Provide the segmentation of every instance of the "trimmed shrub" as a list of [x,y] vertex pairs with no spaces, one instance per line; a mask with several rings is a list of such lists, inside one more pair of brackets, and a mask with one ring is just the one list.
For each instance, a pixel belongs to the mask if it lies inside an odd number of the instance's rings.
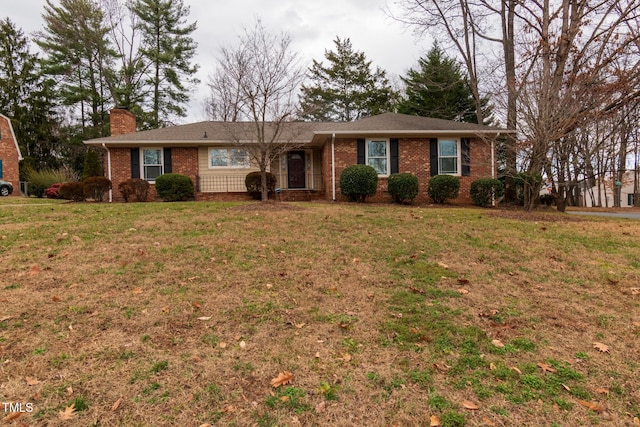
[[62,198],[62,197],[59,192],[59,187],[63,184],[57,183],[55,183],[49,188],[45,190],[44,195],[47,198],[54,199],[58,199]]
[[86,198],[90,198],[94,200],[99,202],[103,201],[106,194],[112,187],[111,181],[107,178],[103,176],[93,176],[85,179],[84,182],[84,194]]
[[195,194],[193,181],[187,176],[179,174],[169,173],[157,177],[155,181],[155,186],[158,196],[165,201],[182,201],[191,200],[194,198]]
[[125,199],[125,202],[129,202],[133,195],[135,197],[136,201],[141,202],[147,201],[150,184],[145,180],[138,178],[132,178],[125,181],[121,182],[118,186],[121,196]]
[[500,198],[504,193],[504,185],[500,180],[493,178],[482,178],[472,182],[470,188],[470,196],[474,204],[478,206],[485,207],[489,206],[493,200]]
[[378,175],[375,169],[368,165],[359,164],[347,167],[341,174],[339,183],[342,194],[346,196],[349,201],[364,202],[368,196],[375,195],[377,191]]
[[[249,194],[256,200],[261,200],[261,172],[258,171],[249,173],[245,178],[245,185]],[[277,177],[272,173],[268,172],[266,173],[267,181],[267,189],[268,197],[274,194],[277,183]]]
[[79,202],[85,200],[84,193],[84,184],[81,182],[75,181],[73,182],[69,182],[62,184],[59,188],[59,192],[62,198]]
[[434,203],[444,204],[449,200],[457,198],[458,196],[460,185],[460,180],[458,177],[451,175],[436,175],[429,180],[428,189],[428,195],[433,199]]
[[408,173],[397,173],[389,176],[388,181],[388,190],[392,197],[394,202],[401,203],[406,200],[413,202],[413,199],[419,194],[419,185],[417,177],[415,175]]

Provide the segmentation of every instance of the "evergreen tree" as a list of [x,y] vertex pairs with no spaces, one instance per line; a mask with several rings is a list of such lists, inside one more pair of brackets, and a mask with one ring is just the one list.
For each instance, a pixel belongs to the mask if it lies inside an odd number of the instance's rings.
[[[473,94],[466,78],[461,70],[460,66],[454,59],[447,57],[436,43],[424,58],[419,58],[419,70],[410,69],[405,77],[400,78],[406,85],[406,96],[398,103],[398,112],[407,114],[473,123],[477,122],[476,109]],[[485,97],[484,102],[487,115],[483,117],[490,117],[490,109],[488,107],[488,101]],[[490,118],[485,123],[490,122]]]
[[103,171],[100,156],[98,152],[94,148],[89,148],[86,153],[84,161],[84,164],[82,176],[81,176],[83,180],[89,177],[103,176]]
[[391,87],[384,71],[379,68],[371,70],[371,61],[367,61],[364,53],[354,51],[349,38],[341,40],[338,36],[334,41],[336,51],[325,51],[325,58],[329,62],[328,66],[315,60],[309,70],[311,81],[311,85],[303,85],[300,108],[300,115],[304,120],[321,121],[352,121],[365,117],[393,110],[396,94]]
[[93,137],[106,136],[108,132],[108,111],[112,103],[108,79],[114,75],[113,66],[114,53],[110,46],[107,36],[109,30],[104,21],[104,14],[98,5],[91,0],[60,0],[60,6],[54,6],[51,0],[47,0],[43,17],[45,24],[45,30],[39,33],[37,43],[44,52],[46,56],[43,62],[43,71],[47,74],[59,78],[58,94],[63,105],[70,107],[75,111],[79,110],[79,119],[84,137]]
[[58,120],[54,110],[54,104],[50,81],[46,80],[40,72],[37,54],[31,54],[29,39],[8,18],[0,21],[0,111],[11,119],[18,143],[25,159],[20,172],[25,172],[28,168],[37,169],[60,167],[59,148],[59,140],[57,136]]
[[185,105],[189,99],[188,93],[189,86],[198,82],[194,76],[199,66],[191,64],[196,48],[196,44],[191,35],[196,30],[196,23],[187,24],[186,20],[190,10],[181,0],[133,0],[130,6],[132,12],[138,17],[143,39],[142,54],[148,63],[147,83],[150,91],[150,104],[151,112],[144,127],[155,128],[168,125],[173,116],[186,117]]

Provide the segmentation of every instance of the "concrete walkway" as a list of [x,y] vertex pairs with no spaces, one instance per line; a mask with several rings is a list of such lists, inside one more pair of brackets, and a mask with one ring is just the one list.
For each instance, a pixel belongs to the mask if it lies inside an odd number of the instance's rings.
[[636,210],[626,212],[623,210],[621,211],[610,212],[600,211],[567,211],[568,214],[576,215],[597,216],[613,218],[631,219],[640,220],[640,212]]

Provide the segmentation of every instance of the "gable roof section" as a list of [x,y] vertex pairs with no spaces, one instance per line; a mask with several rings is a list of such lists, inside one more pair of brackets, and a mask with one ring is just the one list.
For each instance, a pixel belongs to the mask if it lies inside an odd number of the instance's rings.
[[4,119],[7,121],[15,146],[18,155],[18,159],[19,161],[23,160],[23,159],[17,140],[12,126],[11,121],[8,117],[0,113],[0,118]]
[[[474,124],[393,113],[386,113],[351,122],[288,122],[282,124],[282,132],[278,138],[279,142],[320,143],[333,134],[343,136],[389,135],[396,136],[432,136],[445,134],[466,136],[481,135],[496,135],[510,132],[505,129]],[[99,146],[103,145],[116,146],[149,145],[205,145],[237,142],[252,142],[256,124],[249,122],[223,122],[205,121],[195,123],[88,140],[85,144]],[[266,127],[266,135],[273,134],[275,123],[269,123]]]

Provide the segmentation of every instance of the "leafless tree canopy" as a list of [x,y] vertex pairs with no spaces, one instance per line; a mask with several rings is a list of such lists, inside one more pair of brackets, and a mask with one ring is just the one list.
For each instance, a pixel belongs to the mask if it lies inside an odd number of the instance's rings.
[[274,35],[266,31],[258,20],[252,30],[245,30],[236,46],[222,47],[216,72],[210,76],[209,85],[211,92],[209,111],[213,119],[229,122],[249,122],[251,126],[229,126],[229,131],[233,136],[233,144],[243,145],[263,173],[262,199],[266,201],[266,172],[270,164],[281,154],[299,143],[294,132],[286,129],[286,125],[294,119],[297,108],[297,93],[305,75],[304,69],[300,64],[299,55],[291,50],[291,37],[287,34]]

